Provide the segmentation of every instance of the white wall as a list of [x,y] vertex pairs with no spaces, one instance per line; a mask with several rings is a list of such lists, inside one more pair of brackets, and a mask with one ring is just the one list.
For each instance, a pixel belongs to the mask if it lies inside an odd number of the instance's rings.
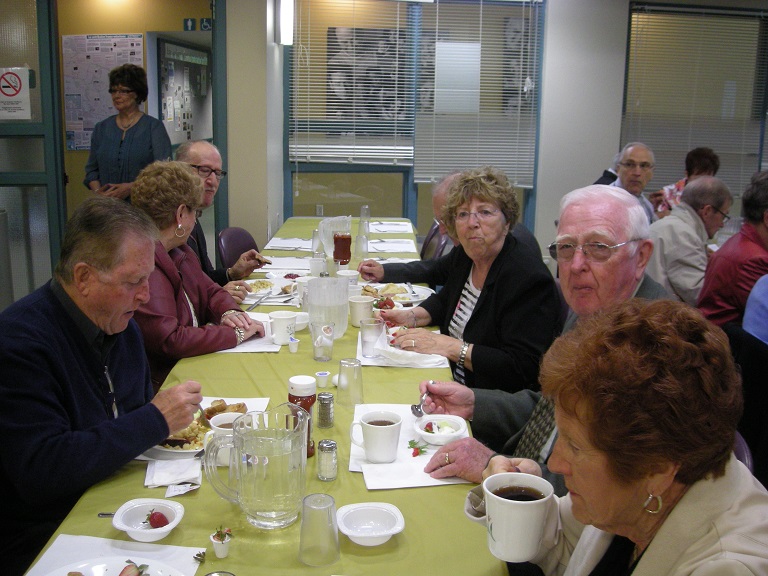
[[610,164],[612,157],[620,148],[621,118],[629,8],[629,0],[548,0],[545,25],[538,160],[536,175],[536,208],[535,235],[544,248],[554,239],[560,199],[569,191],[593,183]]

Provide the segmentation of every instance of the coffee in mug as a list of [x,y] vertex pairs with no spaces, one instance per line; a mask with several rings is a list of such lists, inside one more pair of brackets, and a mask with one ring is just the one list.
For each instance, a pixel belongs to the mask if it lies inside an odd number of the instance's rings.
[[534,488],[527,486],[505,486],[497,489],[493,490],[493,494],[502,498],[515,501],[533,501],[545,498],[544,494]]

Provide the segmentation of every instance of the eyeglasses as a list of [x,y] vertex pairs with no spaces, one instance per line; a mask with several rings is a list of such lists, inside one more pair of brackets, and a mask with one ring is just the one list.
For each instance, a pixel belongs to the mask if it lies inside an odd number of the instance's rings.
[[190,166],[196,169],[198,174],[204,179],[209,177],[213,172],[216,176],[217,180],[221,181],[227,174],[227,172],[223,170],[215,170],[211,168],[206,166],[190,164]]
[[603,262],[608,260],[612,255],[614,250],[629,243],[641,240],[642,239],[633,239],[614,245],[609,245],[599,242],[590,242],[579,245],[568,243],[561,243],[553,242],[548,248],[550,255],[558,261],[571,261],[579,248],[586,259],[592,262]]
[[119,94],[124,95],[129,94],[135,92],[134,90],[130,89],[123,89],[111,88],[107,91],[111,94]]
[[638,163],[630,161],[627,162],[620,162],[619,164],[624,167],[630,170],[635,170],[633,169],[639,168],[643,171],[651,170],[654,166],[654,164],[647,162],[642,162]]
[[499,211],[498,209],[492,210],[487,209],[483,209],[476,212],[461,211],[457,213],[455,217],[456,221],[463,222],[468,221],[473,214],[479,221],[486,221],[492,218]]
[[723,219],[723,223],[725,223],[729,221],[730,220],[730,216],[719,209],[713,207],[713,209],[717,211],[718,213],[722,215]]
[[203,210],[199,208],[198,209],[194,209],[191,207],[187,205],[187,207],[190,211],[194,213],[195,217],[198,219],[202,216],[203,212]]

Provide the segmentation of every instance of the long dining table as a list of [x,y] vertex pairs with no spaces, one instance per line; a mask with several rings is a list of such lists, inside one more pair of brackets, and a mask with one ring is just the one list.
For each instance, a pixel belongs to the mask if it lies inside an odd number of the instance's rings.
[[[354,410],[335,403],[333,428],[313,430],[314,442],[327,437],[338,443],[338,477],[329,483],[317,479],[317,454],[306,462],[306,494],[325,493],[333,496],[337,508],[352,503],[383,502],[397,506],[405,518],[405,529],[380,546],[367,547],[356,544],[340,533],[340,559],[329,566],[309,567],[298,560],[301,519],[283,529],[261,530],[250,525],[240,507],[220,497],[204,477],[200,488],[174,498],[186,508],[183,520],[159,545],[207,548],[206,560],[194,573],[201,576],[218,570],[242,576],[262,574],[351,575],[431,574],[448,575],[505,575],[507,566],[488,552],[485,529],[467,519],[462,508],[470,483],[368,491],[362,473],[348,471],[350,448],[349,430]],[[298,351],[292,354],[285,345],[276,353],[217,353],[179,360],[164,384],[165,388],[190,379],[201,382],[205,397],[240,398],[269,398],[269,408],[287,401],[287,381],[292,376],[326,370],[337,374],[340,359],[356,357],[358,330],[350,325],[343,337],[335,341],[331,362],[314,361],[308,330],[295,333],[300,342]],[[166,487],[145,488],[146,461],[135,460],[107,479],[89,489],[60,526],[48,546],[60,535],[79,535],[129,541],[128,535],[113,528],[110,520],[98,517],[98,512],[113,511],[129,499],[149,497],[164,498]],[[368,404],[411,404],[419,400],[418,382],[429,379],[450,380],[449,368],[414,368],[363,366],[364,401]],[[289,218],[275,236],[283,238],[310,238],[319,218]],[[234,535],[227,558],[216,559],[208,536],[221,525],[231,528]],[[309,256],[295,251],[262,250],[267,257]],[[371,234],[372,239],[416,237],[412,234]],[[416,253],[385,253],[376,256],[418,259]],[[256,311],[267,312],[295,307],[259,306]],[[330,381],[328,387],[317,391],[336,392]],[[357,221],[353,219],[353,246]],[[262,271],[252,277],[264,277]]]

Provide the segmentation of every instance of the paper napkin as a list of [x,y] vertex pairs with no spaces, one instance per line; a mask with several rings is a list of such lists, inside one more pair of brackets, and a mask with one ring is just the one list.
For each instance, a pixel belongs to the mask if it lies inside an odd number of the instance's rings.
[[189,458],[187,459],[165,460],[154,460],[148,462],[145,480],[145,486],[151,488],[174,485],[184,483],[191,483],[199,486],[202,481],[201,459]]
[[366,366],[391,366],[411,368],[448,368],[449,364],[448,359],[443,356],[435,354],[424,354],[394,347],[389,344],[389,338],[386,333],[379,338],[373,349],[380,355],[373,358],[367,358],[362,355],[362,346],[360,336],[358,336],[357,358],[360,359],[362,364]]
[[368,249],[369,253],[380,252],[418,252],[414,241],[410,239],[377,239],[368,241]]

